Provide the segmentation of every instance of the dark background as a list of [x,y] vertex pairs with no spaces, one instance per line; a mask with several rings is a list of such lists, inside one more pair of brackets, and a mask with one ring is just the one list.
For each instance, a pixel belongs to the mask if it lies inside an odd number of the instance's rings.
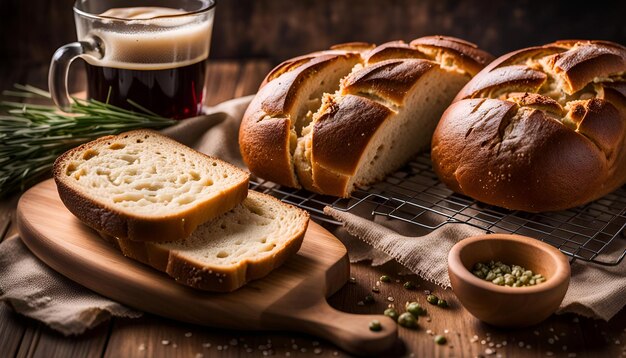
[[[268,58],[272,63],[307,52],[326,48],[332,44],[350,41],[367,41],[377,43],[398,39],[409,40],[425,35],[442,34],[462,37],[497,55],[519,48],[565,38],[578,38],[611,40],[626,45],[626,1],[508,1],[390,0],[218,0],[211,55],[213,59]],[[72,10],[73,0],[0,0],[0,66],[41,66],[47,63],[56,48],[75,39],[75,34]]]

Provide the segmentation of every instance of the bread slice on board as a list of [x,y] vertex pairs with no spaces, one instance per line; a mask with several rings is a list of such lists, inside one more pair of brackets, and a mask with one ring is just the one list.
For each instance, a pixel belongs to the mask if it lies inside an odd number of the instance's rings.
[[124,239],[104,237],[112,242],[127,256],[167,273],[179,283],[199,289],[218,292],[229,292],[237,289],[248,282],[265,276],[299,250],[308,225],[309,216],[307,212],[284,203],[266,194],[250,191],[248,197],[234,209],[198,227],[188,239],[165,243],[138,242]]
[[72,213],[86,224],[97,230],[112,236],[131,240],[159,242],[179,240],[187,237],[200,225],[234,208],[247,197],[249,174],[221,160],[200,153],[154,131],[146,130],[136,130],[113,136],[106,136],[82,145],[63,154],[55,162],[53,172],[61,200]]

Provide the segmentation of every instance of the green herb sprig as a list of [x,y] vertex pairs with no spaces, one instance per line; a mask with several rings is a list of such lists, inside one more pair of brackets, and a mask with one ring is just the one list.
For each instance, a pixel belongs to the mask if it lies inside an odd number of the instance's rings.
[[[136,111],[127,110],[95,100],[84,100],[73,98],[71,113],[63,113],[53,104],[28,104],[12,101],[0,101],[0,198],[18,190],[23,190],[49,172],[55,159],[64,152],[74,147],[102,136],[118,134],[132,129],[145,128],[160,129],[174,124],[178,121],[162,117],[129,100],[130,104],[135,107]],[[15,85],[15,90],[2,92],[7,97],[51,100],[50,93],[30,85]]]

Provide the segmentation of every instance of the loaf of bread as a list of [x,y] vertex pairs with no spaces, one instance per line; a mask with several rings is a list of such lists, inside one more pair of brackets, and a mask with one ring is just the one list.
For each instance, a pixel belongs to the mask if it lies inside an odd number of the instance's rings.
[[451,106],[445,112],[433,136],[432,145],[432,158],[434,170],[445,184],[455,191],[486,203],[506,208],[531,212],[554,211],[578,206],[603,196],[626,183],[626,48],[614,43],[598,41],[560,41],[543,46],[527,48],[500,57],[473,78],[460,92]]
[[198,227],[188,239],[165,243],[141,242],[108,237],[122,252],[126,256],[151,266],[168,274],[179,283],[199,289],[217,292],[229,292],[237,289],[252,280],[262,278],[299,250],[307,228],[309,216],[307,212],[284,203],[266,194],[250,191],[246,199],[232,210]]
[[493,58],[475,45],[455,38],[434,36],[417,39],[408,44],[401,41],[387,43],[377,47],[363,43],[353,43],[334,46],[330,50],[317,52],[289,60],[279,65],[269,73],[245,114],[240,128],[239,141],[243,159],[253,174],[285,186],[302,187],[315,192],[337,196],[346,197],[358,186],[363,186],[379,180],[405,163],[419,151],[429,147],[432,134],[441,115],[459,90]]
[[97,230],[112,236],[130,240],[155,242],[179,240],[188,237],[199,225],[232,209],[247,197],[249,174],[227,163],[195,151],[154,131],[136,130],[113,136],[106,136],[80,146],[61,155],[55,162],[53,172],[61,200],[70,211],[83,222]]

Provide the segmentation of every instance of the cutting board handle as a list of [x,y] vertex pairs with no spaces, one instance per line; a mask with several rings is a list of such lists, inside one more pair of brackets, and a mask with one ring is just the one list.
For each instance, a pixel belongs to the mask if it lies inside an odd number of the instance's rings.
[[[299,307],[293,310],[276,312],[268,311],[264,318],[268,324],[283,329],[287,328],[324,338],[350,353],[358,355],[372,355],[390,350],[393,346],[397,339],[397,324],[387,316],[381,315],[370,315],[352,314],[339,311],[330,306],[324,298],[306,307]],[[368,326],[373,319],[381,322],[382,330],[377,332],[371,331]]]

